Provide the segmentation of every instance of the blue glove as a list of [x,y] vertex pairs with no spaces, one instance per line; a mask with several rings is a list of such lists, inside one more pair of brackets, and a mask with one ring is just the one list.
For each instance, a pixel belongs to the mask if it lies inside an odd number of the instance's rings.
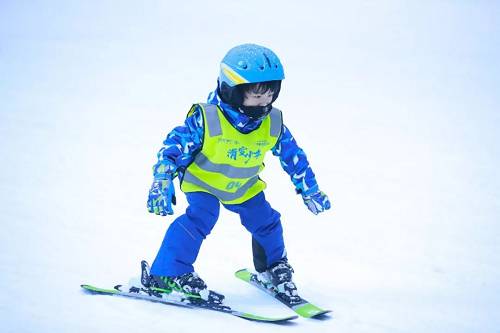
[[326,194],[319,190],[316,192],[308,195],[302,194],[302,197],[304,202],[307,207],[312,213],[316,215],[322,212],[331,208],[331,204]]
[[168,178],[169,179],[155,179],[149,191],[149,194],[147,204],[148,211],[157,215],[165,216],[168,215],[173,215],[172,203],[174,206],[176,203],[175,190],[173,184],[172,179]]

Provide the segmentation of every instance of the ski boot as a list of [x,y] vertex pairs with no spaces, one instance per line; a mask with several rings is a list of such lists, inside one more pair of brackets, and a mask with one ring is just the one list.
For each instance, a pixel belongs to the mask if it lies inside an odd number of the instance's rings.
[[295,284],[292,280],[293,269],[286,259],[282,259],[272,265],[263,273],[259,273],[257,278],[266,285],[271,284],[273,289],[275,290],[286,303],[293,304],[298,304],[302,302],[301,298],[298,294],[297,288]]
[[175,277],[171,277],[152,275],[150,277],[150,285],[153,290],[170,293],[173,291],[180,292],[192,300],[200,299],[209,303],[222,304],[224,296],[208,289],[206,283],[200,278],[196,272],[189,272]]

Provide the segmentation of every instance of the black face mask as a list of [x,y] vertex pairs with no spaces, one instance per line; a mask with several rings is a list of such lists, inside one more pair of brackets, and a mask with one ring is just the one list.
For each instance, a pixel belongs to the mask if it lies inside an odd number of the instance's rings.
[[258,120],[263,118],[268,115],[271,111],[273,107],[272,108],[272,104],[268,104],[270,105],[262,106],[239,106],[238,111],[253,120]]

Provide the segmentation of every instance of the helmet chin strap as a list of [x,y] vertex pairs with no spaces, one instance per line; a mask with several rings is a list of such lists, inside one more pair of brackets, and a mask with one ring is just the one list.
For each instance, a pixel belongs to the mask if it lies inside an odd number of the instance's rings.
[[271,112],[272,108],[272,104],[269,104],[265,106],[239,106],[238,111],[253,120],[258,120],[265,117],[266,116]]

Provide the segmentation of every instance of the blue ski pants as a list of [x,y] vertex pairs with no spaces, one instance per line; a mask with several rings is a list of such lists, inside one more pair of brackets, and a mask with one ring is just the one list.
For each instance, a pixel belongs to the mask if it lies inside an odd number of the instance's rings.
[[[193,263],[196,259],[203,241],[210,233],[219,218],[220,202],[215,196],[204,192],[185,193],[189,205],[184,214],[175,219],[169,227],[166,233],[160,248],[151,268],[151,274],[165,276],[175,276],[194,271]],[[230,205],[223,204],[226,209],[239,214],[242,224],[252,235],[254,246],[254,258],[255,256],[255,243],[260,253],[260,261],[264,261],[267,267],[286,256],[280,214],[270,206],[266,200],[263,191],[257,195],[243,203]]]

